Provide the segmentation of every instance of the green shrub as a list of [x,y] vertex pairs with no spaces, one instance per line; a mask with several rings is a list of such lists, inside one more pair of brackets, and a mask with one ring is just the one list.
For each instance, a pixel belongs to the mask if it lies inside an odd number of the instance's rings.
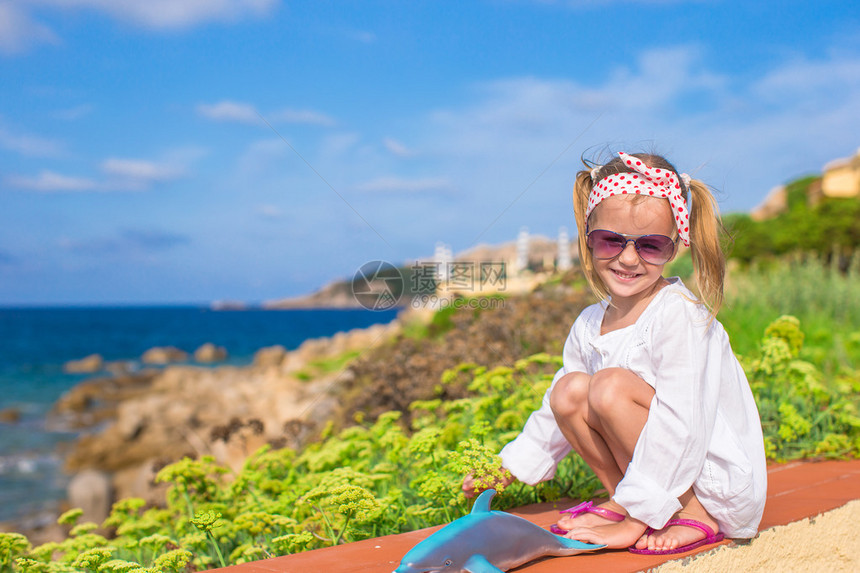
[[860,451],[860,418],[858,414],[860,379],[856,376],[840,376],[827,383],[820,371],[812,363],[796,358],[801,354],[803,337],[797,318],[784,316],[779,318],[767,328],[757,357],[743,361],[761,416],[767,456],[777,461],[812,457],[841,458],[858,455]]
[[[66,541],[33,547],[23,535],[0,533],[0,571],[52,572],[164,572],[203,569],[246,562],[445,523],[467,513],[470,502],[461,493],[462,476],[471,471],[478,483],[493,484],[504,474],[496,452],[519,432],[530,413],[538,407],[562,359],[539,353],[508,366],[492,368],[466,363],[445,372],[440,384],[467,384],[471,395],[457,400],[425,400],[411,404],[412,424],[406,428],[401,412],[388,412],[371,423],[349,427],[334,435],[328,428],[320,441],[301,450],[262,448],[251,456],[237,475],[208,458],[183,459],[160,470],[156,480],[169,484],[164,507],[149,507],[140,499],[119,500],[102,526],[115,529],[115,537],[109,540],[93,532],[94,524],[78,524],[80,510],[67,511],[59,520],[72,528]],[[806,360],[801,322],[792,317],[781,317],[758,331],[766,334],[754,350],[742,359],[760,410],[768,455],[772,459],[857,456],[860,445],[860,419],[857,414],[860,377],[850,371],[827,382],[818,367]],[[569,455],[561,462],[554,478],[535,487],[517,483],[501,489],[495,505],[501,509],[564,497],[591,498],[602,486],[578,455]]]
[[815,364],[828,378],[860,369],[860,270],[860,250],[857,250],[846,272],[837,268],[823,257],[797,254],[790,257],[759,262],[744,271],[735,270],[728,275],[725,303],[719,317],[731,337],[733,348],[738,354],[747,355],[755,351],[760,342],[759,338],[766,327],[779,316],[790,315],[797,317],[803,326],[803,344],[800,357]]
[[820,256],[830,256],[836,248],[837,252],[851,251],[860,246],[860,202],[855,198],[832,198],[822,197],[816,205],[810,205],[808,198],[809,187],[820,177],[810,176],[791,182],[786,186],[787,200],[787,210],[774,218],[755,222],[748,214],[730,214],[723,217],[723,222],[733,239],[728,252],[730,257],[747,264],[756,261],[798,252],[813,252]]

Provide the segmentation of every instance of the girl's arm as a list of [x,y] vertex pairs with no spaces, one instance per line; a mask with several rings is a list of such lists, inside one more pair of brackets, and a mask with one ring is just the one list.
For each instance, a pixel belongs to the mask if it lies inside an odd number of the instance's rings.
[[543,397],[541,407],[530,415],[521,433],[500,452],[504,467],[510,471],[518,480],[531,485],[550,479],[555,475],[557,465],[572,449],[570,445],[558,427],[550,407],[550,393],[559,379],[568,372],[587,371],[586,363],[581,349],[582,332],[586,325],[589,309],[586,309],[574,323],[565,342],[563,353],[563,366],[555,375],[552,384]]
[[521,433],[504,447],[499,454],[503,462],[503,467],[507,468],[518,480],[531,485],[550,479],[554,476],[557,465],[570,451],[571,447],[559,429],[549,405],[550,393],[555,384],[567,371],[563,366],[556,374],[552,385],[544,395],[541,407],[530,415]]

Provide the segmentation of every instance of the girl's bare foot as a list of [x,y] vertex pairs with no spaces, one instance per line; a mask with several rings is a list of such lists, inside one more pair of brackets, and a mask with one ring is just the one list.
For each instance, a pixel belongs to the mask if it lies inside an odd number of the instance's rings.
[[[647,549],[653,551],[664,551],[671,550],[688,545],[705,538],[705,532],[695,527],[676,525],[653,532],[649,535],[642,535],[634,546],[638,549]],[[719,529],[717,522],[705,509],[691,491],[681,498],[682,503],[686,502],[679,513],[675,515],[673,519],[689,519],[698,521],[709,527],[716,533]]]
[[[568,514],[564,514],[559,519],[557,523],[558,527],[564,530],[571,530],[575,528],[588,528],[615,523],[613,520],[595,513],[584,512],[574,518]],[[610,500],[594,507],[612,511],[618,513],[623,516],[626,516],[626,512],[623,507]]]
[[604,524],[591,527],[576,527],[568,532],[565,537],[588,543],[600,544],[612,549],[627,548],[638,538],[642,535],[646,528],[645,524],[628,516],[622,522],[608,522],[604,519]]

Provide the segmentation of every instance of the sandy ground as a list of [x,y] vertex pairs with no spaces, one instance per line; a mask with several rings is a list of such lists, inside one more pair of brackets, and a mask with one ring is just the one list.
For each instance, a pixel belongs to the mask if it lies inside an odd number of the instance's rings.
[[670,562],[651,570],[652,573],[723,573],[728,571],[798,573],[857,573],[860,569],[860,500],[855,500],[842,507],[809,519],[769,529],[762,532],[748,544],[724,546],[703,554],[682,560]]

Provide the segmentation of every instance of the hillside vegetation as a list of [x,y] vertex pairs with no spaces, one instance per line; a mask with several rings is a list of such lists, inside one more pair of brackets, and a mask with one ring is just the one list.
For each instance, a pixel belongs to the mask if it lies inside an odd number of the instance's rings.
[[829,259],[835,255],[843,271],[847,267],[851,254],[860,243],[860,198],[823,198],[815,205],[810,205],[809,196],[810,187],[819,177],[809,176],[787,184],[787,210],[773,219],[754,221],[746,214],[731,214],[724,217],[724,223],[733,236],[733,244],[728,250],[732,258],[745,264],[770,259],[791,253],[812,253]]

